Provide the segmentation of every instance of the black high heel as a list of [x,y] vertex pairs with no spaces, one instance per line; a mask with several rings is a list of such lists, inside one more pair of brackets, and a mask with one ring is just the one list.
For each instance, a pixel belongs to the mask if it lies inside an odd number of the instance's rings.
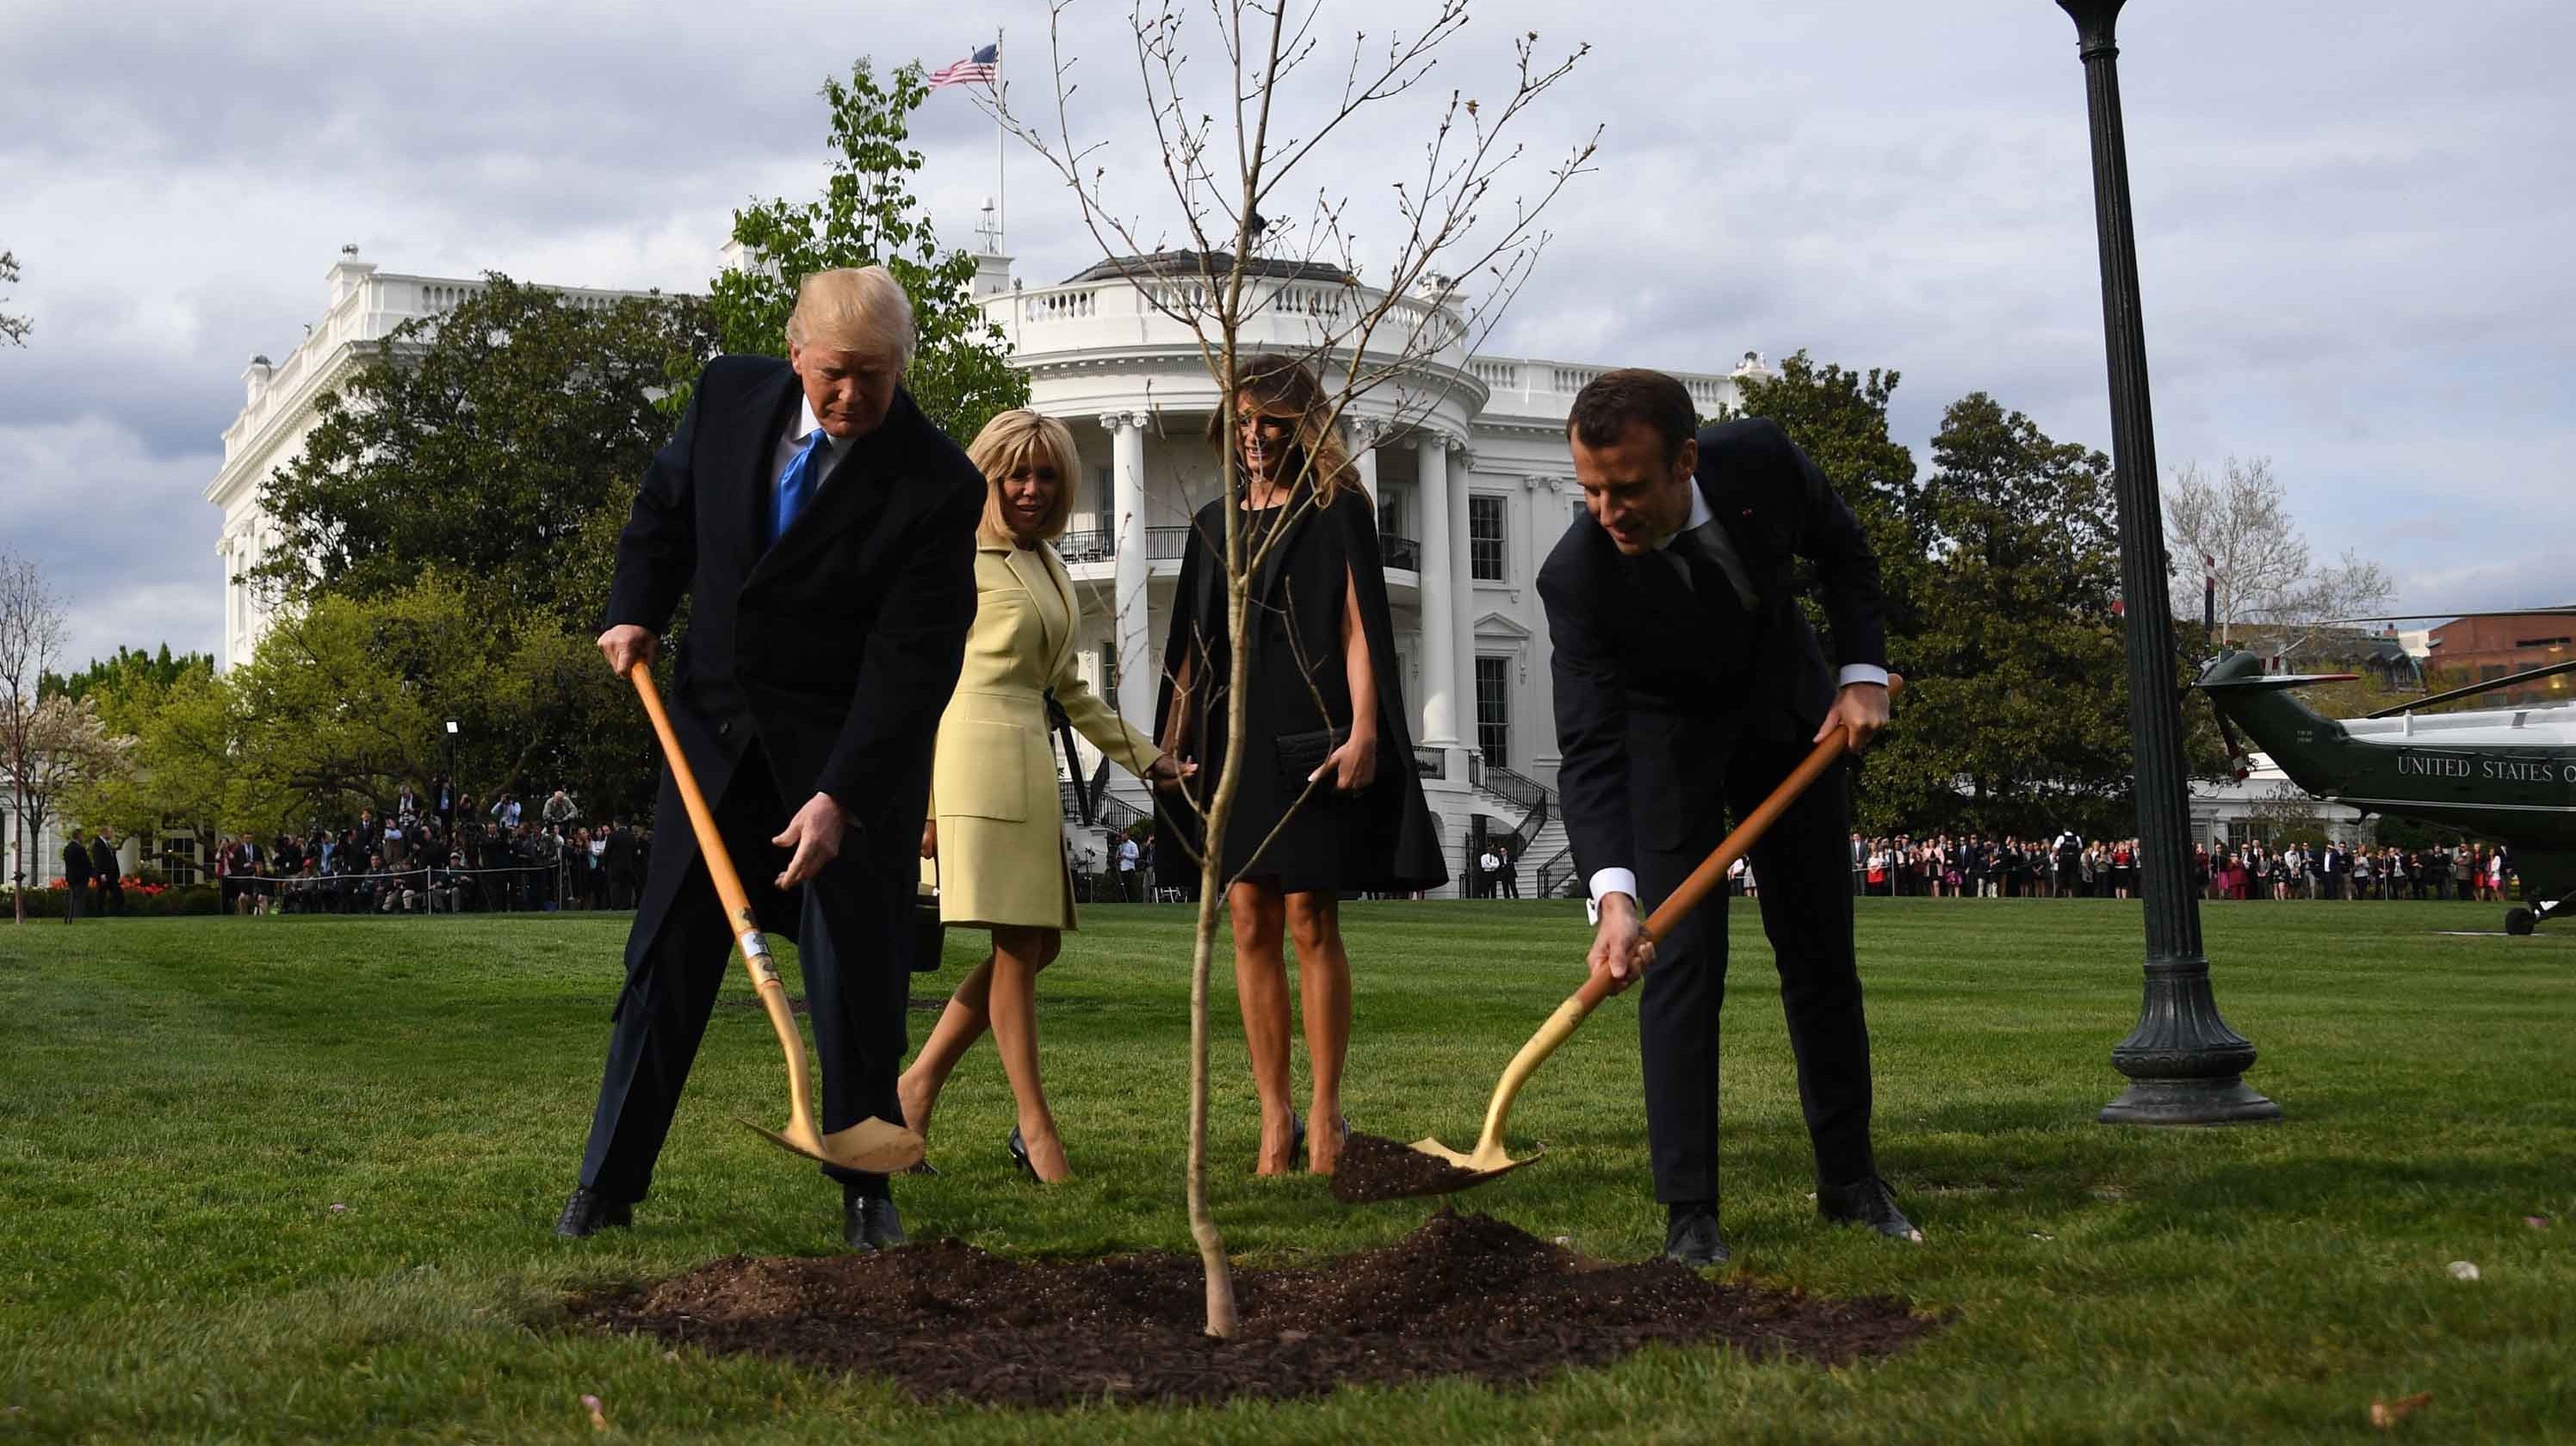
[[1021,1129],[1015,1124],[1006,1141],[1006,1148],[1015,1165],[1033,1181],[1039,1178],[1025,1143]]

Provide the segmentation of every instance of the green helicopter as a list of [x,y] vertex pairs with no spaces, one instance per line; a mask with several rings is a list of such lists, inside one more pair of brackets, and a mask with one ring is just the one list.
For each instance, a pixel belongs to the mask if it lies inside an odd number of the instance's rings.
[[2527,901],[2508,910],[2506,933],[2528,935],[2542,922],[2576,908],[2576,705],[2532,706],[2418,715],[2416,710],[2576,669],[2576,662],[2550,665],[2419,699],[2355,720],[2326,719],[2290,691],[2312,683],[2349,680],[2354,674],[2267,675],[2252,653],[2229,651],[2208,664],[2195,686],[2211,697],[2232,755],[2244,756],[2233,730],[2242,730],[2297,786],[2319,799],[2472,832],[2507,846]]

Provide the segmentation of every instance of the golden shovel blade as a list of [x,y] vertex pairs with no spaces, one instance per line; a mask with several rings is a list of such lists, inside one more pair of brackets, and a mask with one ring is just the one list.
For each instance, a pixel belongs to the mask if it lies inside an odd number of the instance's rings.
[[1446,1146],[1435,1138],[1426,1138],[1412,1144],[1411,1148],[1417,1152],[1431,1156],[1454,1168],[1474,1173],[1482,1178],[1468,1184],[1480,1184],[1535,1162],[1546,1154],[1543,1147],[1526,1157],[1517,1160],[1510,1158],[1499,1143],[1483,1144],[1472,1154],[1457,1151]]
[[744,1118],[738,1121],[781,1148],[828,1165],[873,1174],[891,1174],[906,1171],[923,1158],[926,1144],[916,1132],[871,1116],[850,1127],[818,1137],[809,1128],[799,1129],[792,1121],[788,1133],[775,1132]]

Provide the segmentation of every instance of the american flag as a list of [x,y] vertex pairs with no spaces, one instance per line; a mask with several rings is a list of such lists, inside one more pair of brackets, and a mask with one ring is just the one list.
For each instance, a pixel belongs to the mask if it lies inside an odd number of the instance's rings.
[[983,83],[989,85],[996,81],[998,67],[998,43],[978,48],[967,58],[950,64],[928,76],[928,88],[933,90],[947,85],[963,83]]

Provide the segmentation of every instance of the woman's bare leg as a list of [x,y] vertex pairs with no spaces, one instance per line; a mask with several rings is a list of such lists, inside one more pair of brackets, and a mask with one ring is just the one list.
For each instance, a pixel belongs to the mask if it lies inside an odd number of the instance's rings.
[[989,988],[995,965],[990,954],[961,980],[932,1032],[898,1082],[898,1093],[906,1127],[927,1139],[932,1110],[950,1074],[989,1026]]
[[1256,1173],[1264,1175],[1285,1174],[1291,1169],[1290,1146],[1293,1130],[1290,1097],[1290,1027],[1283,939],[1287,905],[1276,886],[1259,882],[1239,882],[1228,891],[1228,903],[1234,937],[1236,985],[1255,1085],[1260,1099],[1262,1138]]
[[1034,992],[1036,976],[1060,953],[1061,932],[1041,927],[996,928],[988,1009],[993,1036],[1017,1104],[1017,1123],[1034,1169],[1042,1182],[1053,1184],[1068,1178],[1071,1170],[1045,1095],[1040,1074]]
[[1309,1168],[1319,1174],[1333,1174],[1338,1160],[1342,1111],[1340,1091],[1351,1025],[1352,1002],[1349,961],[1338,925],[1338,897],[1331,892],[1313,891],[1287,896],[1287,918],[1297,949],[1300,993],[1312,1084],[1308,1136]]

